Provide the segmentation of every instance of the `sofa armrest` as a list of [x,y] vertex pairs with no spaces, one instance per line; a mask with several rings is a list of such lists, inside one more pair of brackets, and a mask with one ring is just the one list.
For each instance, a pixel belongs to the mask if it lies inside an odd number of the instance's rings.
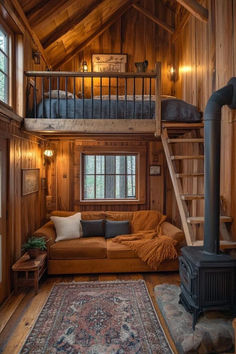
[[185,239],[184,232],[180,229],[172,224],[166,221],[162,223],[161,228],[162,234],[169,236],[178,242],[177,245],[177,249],[179,249],[185,245]]
[[47,250],[49,251],[50,246],[55,243],[56,235],[56,231],[54,225],[55,224],[51,221],[49,221],[40,228],[34,232],[33,236],[40,237],[44,237],[47,242]]

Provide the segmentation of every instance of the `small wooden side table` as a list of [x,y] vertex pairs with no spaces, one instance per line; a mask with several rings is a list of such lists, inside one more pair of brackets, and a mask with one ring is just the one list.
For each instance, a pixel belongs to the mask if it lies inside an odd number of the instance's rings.
[[14,273],[14,290],[16,294],[19,286],[33,286],[35,289],[35,294],[39,293],[38,292],[39,282],[41,278],[45,272],[47,267],[47,261],[46,263],[47,253],[45,252],[40,253],[35,259],[31,259],[28,254],[29,253],[25,253],[12,267],[12,269]]

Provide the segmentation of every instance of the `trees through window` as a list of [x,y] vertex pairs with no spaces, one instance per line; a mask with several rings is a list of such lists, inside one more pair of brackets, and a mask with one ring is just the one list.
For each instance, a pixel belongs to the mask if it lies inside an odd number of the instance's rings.
[[83,167],[82,171],[83,177],[83,200],[93,200],[100,199],[105,200],[109,199],[114,200],[124,199],[133,200],[137,198],[136,184],[137,166],[137,154],[119,154],[115,155],[111,154],[97,155],[83,154]]
[[9,51],[9,35],[5,30],[0,23],[0,100],[7,104],[9,103]]

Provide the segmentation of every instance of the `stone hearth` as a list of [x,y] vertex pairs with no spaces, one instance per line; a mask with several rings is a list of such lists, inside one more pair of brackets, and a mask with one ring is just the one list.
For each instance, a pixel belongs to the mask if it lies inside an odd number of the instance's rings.
[[175,343],[179,353],[187,353],[191,354],[198,353],[204,354],[211,353],[221,353],[230,352],[234,353],[234,331],[232,325],[233,317],[222,312],[210,311],[206,312],[204,316],[200,316],[195,328],[195,331],[192,330],[192,315],[184,309],[184,307],[178,303],[180,293],[180,289],[177,285],[162,284],[155,287],[155,295],[157,303],[168,327],[171,335]]

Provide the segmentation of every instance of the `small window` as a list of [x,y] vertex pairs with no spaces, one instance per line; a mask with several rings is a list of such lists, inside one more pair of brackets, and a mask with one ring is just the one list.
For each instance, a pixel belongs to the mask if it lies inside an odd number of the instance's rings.
[[0,24],[0,100],[9,105],[9,60],[10,62],[9,55],[9,35]]
[[83,163],[82,174],[83,185],[82,183],[83,200],[136,200],[137,198],[137,155],[135,154],[119,154],[115,155],[111,154],[97,155],[91,154],[83,154],[82,159]]

